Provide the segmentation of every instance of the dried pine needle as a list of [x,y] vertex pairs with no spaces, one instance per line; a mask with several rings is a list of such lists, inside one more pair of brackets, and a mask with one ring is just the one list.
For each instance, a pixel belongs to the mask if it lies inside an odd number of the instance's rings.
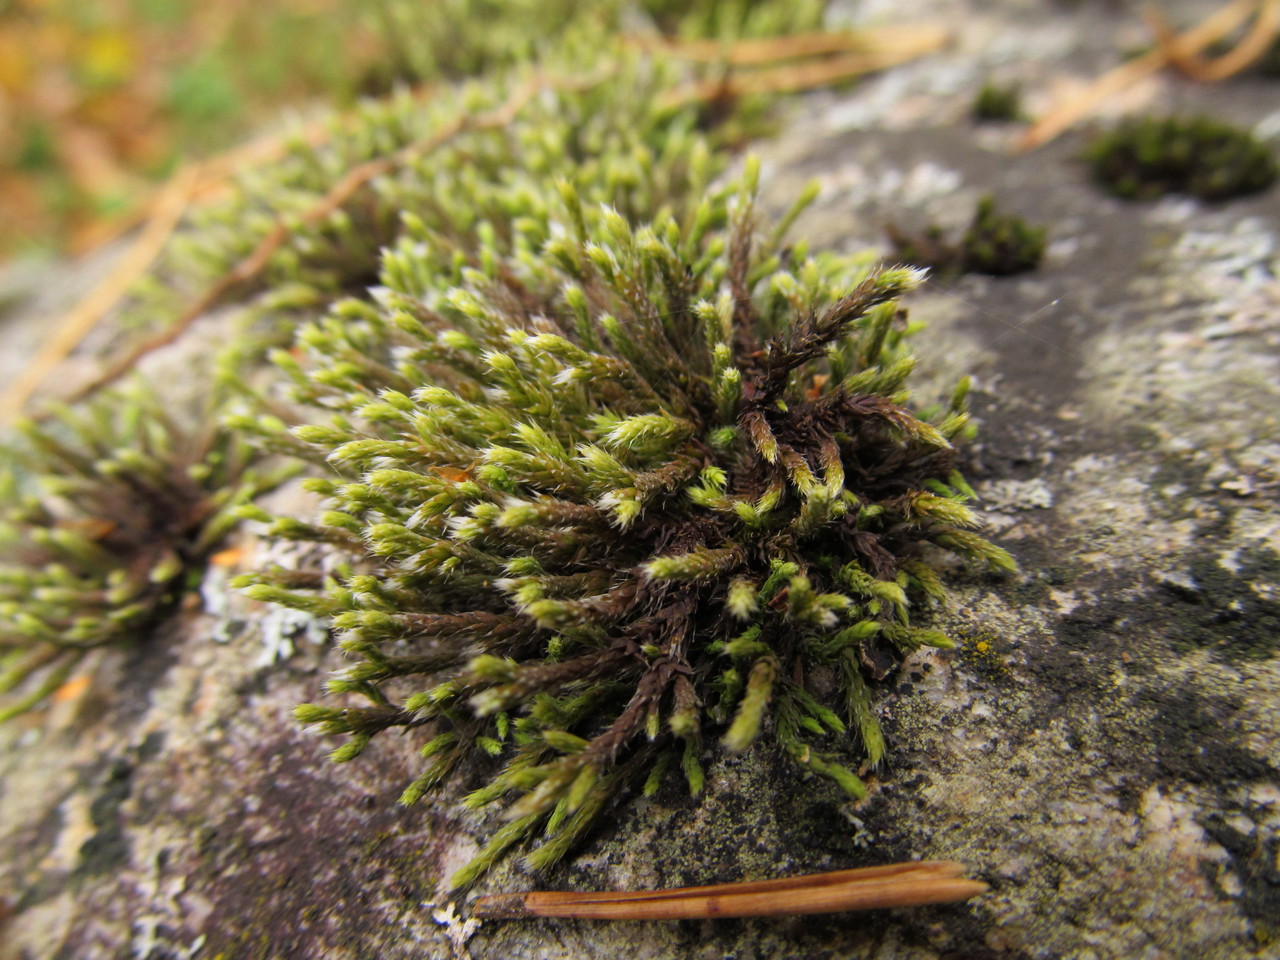
[[1144,16],[1156,37],[1158,46],[1172,64],[1189,77],[1202,82],[1215,82],[1230,78],[1246,69],[1265,55],[1280,34],[1280,0],[1261,0],[1253,27],[1235,47],[1216,59],[1208,60],[1194,52],[1183,49],[1177,42],[1176,34],[1158,7],[1149,4],[1144,9]]
[[664,920],[799,915],[932,904],[968,899],[989,889],[985,883],[963,877],[963,865],[950,861],[920,861],[771,880],[649,891],[599,892],[539,892],[502,894],[480,898],[472,908],[475,918],[516,919],[547,917],[619,920]]
[[1149,52],[1133,59],[1105,74],[1086,90],[1057,106],[1028,129],[1015,144],[1014,151],[1023,152],[1040,147],[1054,139],[1086,116],[1102,102],[1169,65],[1171,52],[1181,56],[1192,56],[1240,27],[1257,7],[1257,0],[1236,0],[1215,12],[1199,24]]
[[670,56],[702,62],[731,64],[737,66],[755,66],[784,60],[852,53],[907,54],[915,56],[938,49],[947,42],[947,31],[935,26],[915,24],[849,31],[808,33],[768,38],[740,40],[729,44],[714,40],[672,41],[655,42],[643,37],[636,37],[633,42],[643,47],[655,48]]

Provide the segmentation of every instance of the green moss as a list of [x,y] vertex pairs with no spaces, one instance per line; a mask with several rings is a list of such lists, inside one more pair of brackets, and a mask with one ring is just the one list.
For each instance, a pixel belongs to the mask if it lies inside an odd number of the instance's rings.
[[988,195],[979,201],[973,220],[962,241],[964,269],[968,272],[999,276],[1009,275],[1035,270],[1044,254],[1046,229],[1029,226],[1022,218],[997,212],[994,198]]
[[[141,387],[104,396],[80,409],[62,409],[48,425],[21,424],[21,438],[7,449],[12,467],[0,479],[0,693],[12,696],[0,709],[0,721],[35,707],[62,683],[89,650],[106,645],[140,643],[188,590],[192,573],[235,522],[235,509],[278,479],[250,469],[252,454],[246,443],[209,424],[211,412],[174,411]],[[181,420],[189,414],[205,422],[189,426]]]
[[981,89],[972,104],[971,111],[974,120],[981,122],[1011,122],[1019,119],[1021,107],[1021,87],[1017,84],[999,85],[988,81]]
[[393,83],[436,81],[442,78],[456,79],[490,73],[538,58],[568,29],[586,28],[597,37],[613,36],[652,22],[661,32],[692,38],[731,39],[819,29],[827,0],[795,0],[787,5],[770,0],[731,0],[727,2],[652,0],[522,0],[515,4],[498,0],[437,0],[431,3],[382,3],[371,5],[370,19],[389,48],[383,74],[373,85],[386,90]]
[[934,270],[942,274],[975,273],[997,276],[1011,275],[1036,269],[1042,259],[1046,243],[1046,229],[1029,226],[1022,218],[998,212],[993,196],[984,196],[977,204],[971,223],[958,243],[949,242],[941,226],[931,225],[921,233],[910,234],[890,226],[889,237],[895,248],[895,256],[902,261]]
[[1271,149],[1247,132],[1208,117],[1181,118],[1175,117],[1132,119],[1097,137],[1084,153],[1097,183],[1113,194],[1126,199],[1147,200],[1171,193],[1181,193],[1207,200],[1223,200],[1267,190],[1276,179],[1277,165]]
[[[292,229],[263,271],[244,285],[269,343],[299,331],[291,349],[276,351],[277,383],[245,390],[271,394],[262,416],[231,418],[192,454],[160,411],[113,427],[112,416],[133,407],[105,402],[85,436],[91,456],[55,455],[78,489],[98,491],[102,461],[124,463],[105,472],[107,493],[70,514],[28,500],[13,529],[79,530],[47,539],[88,559],[84,571],[58,559],[41,617],[19,619],[15,649],[50,651],[34,668],[18,662],[15,685],[98,644],[134,639],[170,609],[238,503],[277,539],[318,544],[315,570],[262,569],[247,579],[250,596],[322,616],[339,635],[342,657],[325,702],[300,706],[299,719],[343,739],[333,758],[353,761],[378,734],[397,728],[420,740],[423,764],[402,798],[409,804],[454,781],[463,764],[500,758],[500,772],[466,799],[471,806],[505,805],[505,822],[454,884],[466,887],[511,850],[541,839],[526,861],[539,870],[564,857],[627,790],[660,790],[664,775],[700,792],[707,749],[742,750],[767,737],[799,768],[858,798],[866,789],[847,764],[854,751],[873,766],[885,752],[871,691],[891,664],[923,645],[951,645],[920,619],[946,592],[927,558],[937,546],[996,570],[1013,569],[1011,557],[979,536],[951,441],[969,432],[963,382],[948,402],[918,409],[906,386],[913,364],[901,298],[921,280],[918,270],[873,268],[875,252],[838,256],[782,243],[787,226],[817,191],[812,188],[781,223],[766,224],[756,210],[758,166],[727,183],[733,141],[761,106],[747,97],[726,105],[727,121],[670,95],[718,72],[644,55],[578,21],[531,66],[525,48],[479,54],[503,68],[482,80],[366,105],[320,149],[299,142],[181,237],[164,271],[198,282],[223,278],[283,222]],[[324,502],[314,517],[272,516],[244,504],[261,485],[245,477],[240,456],[207,454],[255,433],[264,453],[283,453],[315,466],[308,486]],[[695,8],[672,32],[726,37],[793,26],[820,6],[758,2]],[[336,182],[371,160],[386,169],[320,221],[311,215]],[[160,285],[134,307],[150,324],[171,315],[175,292]],[[531,83],[538,91],[501,123],[482,123]],[[34,680],[36,702],[66,674]],[[123,519],[135,535],[103,549]]]
[[[928,541],[1005,570],[1010,557],[977,536],[948,439],[965,431],[964,390],[923,419],[910,412],[904,383],[912,366],[897,298],[919,279],[913,271],[870,272],[873,255],[811,256],[801,242],[780,255],[784,223],[766,229],[754,211],[754,166],[739,185],[722,185],[725,127],[703,132],[699,107],[662,107],[672,66],[616,50],[606,80],[537,98],[502,130],[467,130],[374,188],[368,209],[388,233],[377,265],[344,234],[326,259],[354,277],[376,268],[376,296],[344,299],[276,357],[310,423],[235,422],[259,432],[266,448],[309,458],[322,468],[311,487],[326,500],[315,518],[266,518],[273,536],[324,544],[346,558],[322,572],[263,570],[251,578],[250,595],[329,618],[348,657],[328,689],[345,700],[301,706],[299,719],[346,738],[333,757],[352,761],[382,731],[404,727],[421,737],[424,765],[402,799],[411,803],[446,785],[467,758],[502,757],[503,771],[467,799],[474,806],[507,802],[506,823],[453,883],[465,887],[526,840],[545,838],[527,862],[543,869],[567,853],[626,788],[659,789],[664,771],[699,792],[708,735],[739,751],[766,733],[799,765],[859,797],[862,782],[836,757],[857,742],[873,764],[884,750],[863,667],[948,638],[910,623],[910,609],[941,599],[942,585],[917,552]],[[429,114],[408,102],[388,105],[343,135],[365,157],[387,150],[366,129],[405,131],[392,145],[422,139],[457,115],[443,98]],[[472,115],[504,102],[502,83],[467,91]],[[318,163],[298,154],[297,176],[319,191]],[[807,685],[809,670],[833,674],[836,684]]]
[[[820,28],[826,0],[742,0],[677,4],[653,0],[638,5],[656,19],[652,25],[627,0],[521,0],[517,8],[490,0],[442,0],[430,3],[377,3],[366,14],[395,48],[368,84],[387,96],[360,102],[351,113],[328,117],[322,148],[315,148],[315,128],[285,139],[285,156],[247,171],[225,201],[198,205],[166,251],[151,281],[138,285],[124,309],[121,323],[141,329],[165,325],[191,302],[190,291],[223,281],[281,222],[293,230],[263,270],[234,291],[237,299],[288,332],[321,315],[336,298],[362,294],[377,281],[380,254],[402,235],[400,211],[410,204],[434,201],[461,215],[449,190],[460,171],[444,173],[440,191],[431,193],[433,159],[410,156],[319,222],[300,223],[343,175],[369,161],[382,162],[460,120],[499,106],[503,97],[538,74],[550,89],[524,112],[535,122],[518,124],[521,143],[504,143],[501,135],[484,138],[485,147],[476,157],[478,178],[491,181],[499,154],[518,171],[539,173],[538,189],[549,189],[557,175],[638,138],[624,124],[644,113],[644,125],[672,109],[656,102],[679,89],[724,75],[721,64],[699,65],[640,56],[637,40],[651,26],[686,40],[761,37]],[[600,111],[582,124],[581,136],[557,155],[554,142],[540,138],[536,120],[562,108],[557,81],[570,88],[638,70],[647,74],[641,87],[627,81],[611,87],[651,99],[618,104],[606,96],[574,96],[575,109]],[[766,97],[744,96],[706,108],[682,108],[674,112],[711,133],[716,146],[742,142],[764,130]],[[645,185],[643,170],[622,170],[600,199],[626,207],[626,195]],[[493,211],[483,209],[458,219],[468,230]],[[431,84],[429,97],[407,83]],[[424,196],[404,197],[406,187]]]
[[[297,351],[277,357],[294,385],[290,398],[319,417],[288,432],[264,423],[267,443],[307,449],[328,474],[313,484],[326,501],[316,518],[275,520],[275,536],[326,543],[348,557],[321,592],[296,589],[297,572],[265,570],[252,579],[251,596],[329,616],[349,659],[328,690],[365,698],[366,705],[304,704],[299,719],[346,738],[334,759],[353,760],[378,733],[399,727],[419,731],[426,763],[403,797],[409,803],[440,787],[467,756],[501,755],[505,769],[467,800],[476,807],[507,800],[506,823],[454,884],[466,887],[518,843],[545,836],[528,861],[542,869],[565,854],[622,789],[665,767],[700,790],[703,739],[714,732],[729,750],[742,750],[767,731],[799,766],[860,797],[864,787],[826,745],[856,736],[874,764],[884,752],[863,663],[951,641],[910,621],[911,608],[941,598],[942,586],[919,552],[929,542],[1001,570],[1013,567],[1007,554],[978,537],[949,441],[967,426],[963,390],[924,420],[910,412],[904,382],[912,367],[898,298],[920,280],[915,270],[868,271],[866,257],[810,256],[800,244],[782,261],[780,228],[764,229],[754,211],[756,167],[738,184],[711,186],[712,153],[690,133],[683,116],[644,109],[617,131],[625,147],[596,155],[555,189],[525,187],[543,175],[535,151],[520,175],[499,160],[494,181],[482,179],[485,152],[471,149],[445,209],[439,182],[455,175],[448,153],[434,158],[432,199],[403,183],[408,238],[384,255],[378,302],[349,300],[299,335]],[[568,97],[537,121],[538,142],[570,150],[601,117]],[[633,105],[647,100],[612,85],[591,95]],[[629,169],[645,175],[619,198],[612,185]],[[803,678],[820,668],[837,680],[811,689]],[[521,138],[522,124],[494,139]]]

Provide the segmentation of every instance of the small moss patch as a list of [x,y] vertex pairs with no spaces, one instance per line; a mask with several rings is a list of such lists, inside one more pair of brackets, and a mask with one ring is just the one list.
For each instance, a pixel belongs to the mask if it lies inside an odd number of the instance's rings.
[[1126,199],[1149,200],[1174,192],[1209,200],[1221,200],[1260,192],[1270,187],[1278,175],[1274,153],[1250,133],[1207,117],[1181,118],[1173,117],[1133,119],[1096,138],[1084,153],[1096,182],[1110,193]]
[[920,233],[906,233],[891,225],[887,232],[898,259],[914,265],[927,267],[941,274],[977,273],[993,276],[1007,276],[1034,270],[1042,259],[1046,243],[1046,229],[1030,225],[1019,217],[999,212],[993,196],[985,196],[978,203],[971,223],[958,243],[949,242],[942,228],[933,223]]
[[1016,84],[999,84],[988,82],[981,89],[975,99],[971,109],[973,120],[980,122],[1008,122],[1017,120],[1020,116],[1021,94],[1020,86]]

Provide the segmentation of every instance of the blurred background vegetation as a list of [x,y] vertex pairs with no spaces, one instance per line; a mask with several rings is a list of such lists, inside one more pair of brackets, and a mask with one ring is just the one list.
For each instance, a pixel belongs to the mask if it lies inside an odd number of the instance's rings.
[[[527,55],[570,20],[597,19],[602,30],[630,29],[637,14],[643,27],[711,35],[756,31],[751,19],[778,12],[751,0],[683,3],[661,0],[395,0],[0,0],[0,260],[19,254],[78,254],[116,232],[182,159],[206,157],[317,103],[348,105],[362,95],[379,95],[395,86],[472,74]],[[788,27],[817,26],[824,3],[797,0]]]
[[85,0],[0,0],[0,256],[53,249],[72,252],[90,246],[184,156],[198,156],[229,146],[289,104],[303,104],[321,95],[347,102],[385,66],[384,47],[361,0]]

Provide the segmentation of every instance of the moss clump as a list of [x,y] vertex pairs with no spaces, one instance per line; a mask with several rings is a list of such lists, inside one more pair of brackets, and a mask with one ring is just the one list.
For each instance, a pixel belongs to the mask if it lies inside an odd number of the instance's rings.
[[905,262],[947,274],[976,273],[994,276],[1004,276],[1034,270],[1042,259],[1046,243],[1046,229],[1029,226],[1022,218],[998,212],[993,196],[986,196],[979,201],[972,220],[959,243],[949,242],[943,229],[935,224],[916,234],[909,234],[893,226],[888,228],[888,235],[895,248],[895,255]]
[[1132,119],[1095,139],[1084,154],[1091,165],[1094,181],[1113,194],[1126,199],[1147,200],[1171,193],[1181,193],[1207,200],[1222,200],[1259,192],[1273,185],[1278,171],[1273,152],[1247,132],[1208,117],[1181,118],[1173,117]]
[[996,276],[1011,275],[1033,270],[1040,264],[1045,248],[1046,229],[1033,227],[1018,217],[997,212],[994,197],[986,196],[979,201],[973,219],[962,240],[962,263],[965,271]]
[[893,247],[893,257],[900,262],[931,270],[935,277],[962,274],[963,255],[961,250],[947,238],[946,230],[933,222],[919,232],[908,232],[891,222],[886,228],[886,234]]
[[988,81],[980,90],[971,107],[971,114],[974,120],[980,122],[1011,122],[1019,119],[1021,110],[1021,89],[1019,84],[1000,85]]
[[[765,733],[804,771],[826,777],[854,797],[866,789],[845,763],[858,744],[872,765],[884,754],[869,687],[912,649],[951,642],[926,622],[944,592],[929,560],[945,549],[998,570],[1013,567],[1008,554],[979,537],[950,441],[969,432],[963,383],[948,403],[918,411],[910,406],[906,316],[896,301],[921,279],[914,269],[873,270],[871,255],[817,256],[780,240],[802,205],[769,230],[755,214],[756,167],[738,185],[723,183],[733,128],[709,124],[695,93],[718,70],[649,57],[578,27],[541,61],[487,79],[366,106],[320,150],[297,144],[232,201],[207,212],[200,239],[187,238],[165,269],[220,280],[286,222],[290,233],[238,294],[262,293],[253,312],[282,320],[263,339],[301,325],[294,349],[275,354],[295,419],[236,417],[227,426],[317,466],[308,486],[325,501],[316,517],[272,517],[246,506],[279,539],[320,543],[334,552],[313,570],[261,569],[245,585],[252,596],[326,617],[348,658],[328,689],[344,699],[299,707],[299,719],[345,739],[334,759],[353,760],[377,734],[399,728],[421,739],[423,767],[402,798],[412,803],[448,782],[464,761],[500,756],[503,768],[467,802],[506,805],[506,823],[453,883],[466,887],[515,845],[543,836],[528,862],[541,869],[561,858],[626,787],[654,790],[674,771],[698,794],[708,738],[740,752]],[[179,458],[142,431],[97,429],[89,466],[119,450],[131,483],[105,497],[137,533],[101,549],[117,518],[68,541],[90,564],[41,599],[70,603],[70,614],[24,622],[24,649],[51,648],[50,659],[18,664],[21,680],[90,646],[135,636],[171,606],[239,497],[236,477],[192,470],[202,457]],[[382,172],[330,209],[330,189],[372,160]],[[738,4],[742,29],[785,15],[784,4]],[[737,127],[759,101],[743,96],[724,106]],[[34,692],[37,700],[66,676],[55,672]]]
[[[352,663],[329,683],[330,692],[365,697],[366,706],[304,705],[301,720],[347,738],[334,759],[353,760],[377,734],[396,727],[422,731],[424,770],[403,795],[408,803],[441,786],[468,755],[500,755],[504,770],[467,800],[477,807],[507,799],[506,824],[453,883],[468,886],[512,846],[540,833],[548,839],[528,860],[541,869],[565,854],[627,783],[655,789],[668,768],[682,769],[693,793],[701,790],[703,737],[715,730],[727,749],[744,750],[765,730],[798,765],[861,797],[864,786],[834,755],[851,730],[873,763],[884,753],[867,686],[896,655],[950,640],[912,620],[913,606],[944,591],[928,560],[932,545],[1008,570],[1010,557],[978,536],[949,441],[967,430],[963,385],[948,406],[913,414],[903,385],[912,368],[899,298],[920,280],[913,269],[869,270],[866,258],[809,257],[802,243],[781,254],[781,227],[762,233],[754,211],[755,167],[740,186],[709,186],[706,154],[677,115],[662,111],[618,132],[634,146],[597,155],[556,189],[531,190],[501,161],[491,184],[476,174],[486,153],[469,150],[456,192],[440,187],[453,175],[447,156],[431,164],[434,188],[403,208],[413,236],[385,253],[376,300],[350,300],[299,336],[298,351],[277,358],[294,383],[292,398],[321,416],[288,432],[265,420],[260,427],[272,445],[306,452],[329,473],[310,484],[327,502],[313,520],[275,519],[275,536],[328,543],[349,557],[320,590],[299,589],[299,572],[264,570],[252,578],[251,596],[329,616]],[[599,119],[568,98],[536,136],[561,152]],[[619,168],[642,175],[621,197],[613,186]],[[465,230],[437,198],[456,199]]]
[[106,645],[139,642],[182,596],[193,572],[234,523],[237,508],[276,480],[247,470],[252,454],[248,445],[220,429],[189,429],[152,393],[140,388],[108,395],[76,410],[61,410],[48,425],[21,424],[20,439],[4,450],[13,465],[0,480],[0,694],[15,694],[0,710],[1,721],[34,707],[60,685],[89,650]]

